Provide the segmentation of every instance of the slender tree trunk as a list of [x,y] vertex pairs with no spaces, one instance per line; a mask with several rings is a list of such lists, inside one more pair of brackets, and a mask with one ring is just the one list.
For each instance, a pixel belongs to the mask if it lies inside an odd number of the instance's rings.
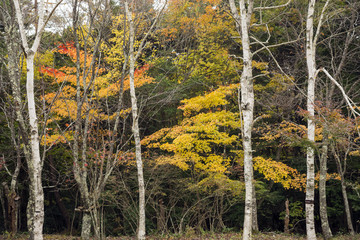
[[[79,188],[81,199],[82,205],[82,215],[81,234],[81,238],[85,240],[90,239],[91,233],[91,225],[90,204],[90,196],[87,183],[87,168],[86,155],[81,155],[81,147],[83,151],[86,150],[86,146],[81,146],[81,140],[86,140],[86,134],[87,129],[86,122],[83,124],[85,125],[84,130],[82,129],[83,119],[82,111],[83,105],[83,100],[81,83],[81,79],[80,46],[78,34],[79,29],[78,24],[79,17],[78,8],[78,0],[75,0],[73,4],[73,24],[76,52],[76,99],[77,109],[75,125],[73,154],[74,162],[73,167],[74,177],[76,181]],[[85,82],[84,87],[87,85]]]
[[290,216],[289,205],[289,201],[290,200],[286,199],[285,204],[285,211],[284,226],[284,233],[289,234],[289,230]]
[[158,208],[157,213],[157,231],[160,232],[164,232],[165,228],[166,220],[166,213],[163,199],[160,196],[157,200],[157,204]]
[[12,176],[10,187],[11,192],[14,197],[16,195],[16,198],[13,208],[14,206],[11,222],[12,233],[15,234],[18,228],[18,218],[19,198],[16,193],[18,181],[17,179],[20,171],[21,163],[21,151],[22,149],[24,154],[27,162],[31,162],[31,153],[27,125],[22,111],[23,107],[22,97],[20,85],[19,54],[20,50],[20,46],[17,40],[16,40],[19,36],[17,31],[18,29],[15,25],[14,19],[11,19],[11,21],[7,23],[6,27],[5,40],[8,43],[5,45],[7,50],[8,58],[7,68],[12,91],[13,102],[13,108],[15,112],[16,120],[18,124],[19,132],[21,136],[16,141],[16,136],[15,127],[11,127],[11,131],[13,144],[16,149],[17,155],[16,167]]
[[353,226],[351,217],[351,213],[348,199],[347,195],[346,186],[344,179],[344,177],[342,174],[341,179],[341,186],[344,203],[345,210],[347,222],[348,228],[348,230],[351,235],[355,235],[355,232]]
[[6,229],[10,231],[13,236],[15,235],[17,231],[18,221],[18,203],[19,197],[16,193],[16,192],[8,188],[7,184],[3,182],[5,197],[6,195],[7,209],[6,213],[7,211],[6,217],[4,222],[7,223],[4,225],[7,225]]
[[[23,117],[20,106],[22,105],[21,100],[20,88],[19,83],[20,79],[17,54],[19,53],[19,48],[18,44],[14,43],[13,34],[15,33],[10,30],[5,36],[6,40],[12,40],[7,44],[8,60],[8,69],[10,81],[11,82],[14,104],[15,115],[20,126],[20,133],[24,134],[25,123]],[[18,214],[19,200],[20,198],[17,194],[18,176],[20,172],[21,164],[21,142],[20,137],[17,137],[17,133],[14,124],[13,119],[9,124],[10,128],[12,143],[16,150],[16,159],[15,168],[13,174],[11,174],[11,180],[8,198],[9,210],[9,218],[10,230],[13,235],[16,234],[18,227]],[[30,159],[28,149],[29,148],[26,136],[23,140],[24,151],[25,153],[26,159]]]
[[5,230],[8,230],[8,221],[6,220],[8,217],[6,209],[7,209],[6,196],[5,185],[6,187],[6,182],[1,183],[2,187],[0,187],[0,201],[2,209],[2,213],[4,221],[3,224],[4,224],[3,226]]
[[309,2],[307,18],[306,25],[306,57],[308,73],[308,83],[307,98],[308,122],[307,126],[308,128],[307,132],[309,144],[313,145],[307,147],[307,173],[306,196],[305,204],[306,212],[306,221],[307,239],[312,240],[316,239],[314,213],[314,179],[315,175],[314,170],[314,164],[315,158],[314,154],[315,134],[314,110],[315,94],[316,66],[315,60],[316,46],[314,43],[313,22],[315,4],[315,0],[310,0]]
[[348,227],[348,231],[349,231],[351,235],[355,235],[352,222],[350,209],[347,194],[346,187],[343,175],[341,178],[341,186],[342,192],[344,203],[345,210],[347,222]]
[[[346,170],[346,166],[345,164],[344,169],[341,164],[341,161],[335,150],[334,146],[332,146],[332,150],[335,157],[336,162],[338,171],[340,175],[341,179],[341,188],[343,197],[344,205],[346,216],[347,223],[348,227],[348,231],[349,231],[351,235],[355,235],[355,232],[353,227],[351,215],[350,208],[347,195],[345,180],[344,175]],[[346,158],[344,161],[346,162]]]
[[223,193],[220,197],[219,204],[218,209],[219,207],[218,214],[218,222],[217,227],[218,225],[217,229],[223,230],[226,227],[223,221],[224,209],[224,196]]
[[326,191],[326,182],[327,168],[328,146],[328,137],[326,133],[324,133],[323,136],[323,142],[320,159],[320,169],[319,190],[319,194],[320,214],[322,230],[325,239],[329,239],[332,237],[332,233],[329,225],[327,212]]
[[2,182],[3,192],[1,189],[0,193],[4,193],[1,196],[3,208],[4,220],[5,231],[6,230],[10,231],[13,237],[15,233],[16,235],[17,227],[17,216],[16,197],[17,196],[15,192],[10,190],[6,182]]
[[139,212],[138,235],[138,239],[145,239],[145,188],[143,172],[143,166],[141,152],[140,134],[139,125],[139,117],[134,82],[135,61],[134,50],[134,44],[135,34],[134,23],[132,18],[132,14],[129,9],[127,0],[125,4],[126,11],[129,24],[129,65],[130,85],[130,89],[132,112],[132,117],[133,121],[132,126],[132,131],[134,136],[135,144],[135,152],[137,169],[138,175],[139,197]]
[[252,226],[252,230],[256,232],[260,231],[259,230],[257,214],[257,204],[256,197],[255,184],[253,184],[253,194],[252,192],[253,196],[252,198],[253,203],[252,216],[253,221]]
[[11,230],[12,234],[16,234],[18,229],[18,224],[19,204],[20,196],[17,194],[18,176],[20,172],[21,162],[21,153],[19,143],[16,142],[15,137],[15,132],[13,128],[12,133],[12,139],[13,137],[15,148],[16,146],[17,158],[14,172],[12,175],[10,186],[11,207],[11,216],[10,220],[11,224]]

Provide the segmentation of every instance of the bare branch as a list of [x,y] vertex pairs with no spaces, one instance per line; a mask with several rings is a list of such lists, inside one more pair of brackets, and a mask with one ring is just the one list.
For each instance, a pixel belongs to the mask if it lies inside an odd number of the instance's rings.
[[241,19],[236,7],[234,0],[229,0],[229,1],[231,12],[232,14],[230,15],[234,18],[237,31],[241,36]]
[[44,24],[44,28],[46,26],[51,17],[54,13],[57,8],[62,2],[64,0],[60,0],[51,11]]
[[25,32],[25,28],[23,19],[19,2],[18,0],[13,0],[15,7],[16,12],[16,16],[17,18],[20,31],[21,38],[23,47],[26,53],[29,49],[27,38]]
[[157,22],[161,15],[167,4],[167,0],[166,0],[164,4],[163,5],[162,9],[159,11],[158,12],[153,23],[149,29],[146,34],[143,38],[138,48],[138,50],[135,56],[135,61],[137,60],[141,53],[143,49],[146,44],[146,41],[148,37],[152,31],[155,26],[156,26]]
[[291,1],[292,0],[289,0],[287,3],[280,5],[265,7],[257,7],[253,9],[256,11],[263,10],[267,10],[279,8],[285,7],[289,5]]
[[360,113],[356,111],[354,110],[358,108],[354,102],[348,97],[345,91],[341,85],[337,82],[335,78],[333,78],[329,72],[324,68],[320,68],[319,70],[325,73],[328,78],[339,88],[347,104],[350,109],[350,110],[354,115],[355,116],[360,116]]
[[263,45],[263,47],[253,52],[253,56],[254,55],[266,49],[266,48],[270,48],[277,47],[289,44],[295,43],[303,39],[304,38],[299,38],[295,40],[290,41],[282,43],[270,45],[269,46],[265,46],[264,43],[255,38],[255,37],[252,36],[250,37],[258,43],[262,45]]
[[316,43],[318,39],[320,32],[320,30],[321,28],[324,15],[326,9],[330,0],[327,0],[325,4],[322,9],[319,21],[317,28],[316,33],[313,40],[313,45],[316,46]]

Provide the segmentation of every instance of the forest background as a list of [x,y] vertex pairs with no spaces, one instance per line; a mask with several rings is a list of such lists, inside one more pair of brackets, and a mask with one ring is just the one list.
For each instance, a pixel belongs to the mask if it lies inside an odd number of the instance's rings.
[[[208,232],[244,232],[243,239],[250,239],[252,231],[283,231],[287,233],[307,234],[308,239],[317,239],[312,233],[322,233],[327,240],[336,234],[347,233],[354,235],[360,231],[360,175],[359,118],[360,38],[360,4],[357,0],[309,1],[295,0],[291,1],[171,0],[161,3],[148,0],[120,1],[61,1],[57,2],[2,0],[0,11],[0,31],[1,68],[0,157],[1,198],[0,231],[12,236],[17,232],[28,231],[33,239],[42,239],[42,233],[80,235],[85,239],[93,237],[136,235],[142,240],[147,235],[182,234],[186,236]],[[309,94],[310,78],[314,80],[314,99]],[[309,58],[313,58],[314,76],[310,75]],[[313,125],[313,140],[310,132]]]

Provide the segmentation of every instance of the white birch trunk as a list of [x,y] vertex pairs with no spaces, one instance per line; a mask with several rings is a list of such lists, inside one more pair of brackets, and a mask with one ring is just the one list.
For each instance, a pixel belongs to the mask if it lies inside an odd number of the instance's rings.
[[252,131],[253,119],[254,97],[253,87],[252,70],[252,56],[250,48],[249,30],[248,19],[249,14],[251,17],[252,12],[246,9],[244,0],[240,0],[241,31],[243,54],[243,70],[240,83],[241,97],[240,108],[242,112],[243,120],[243,139],[244,161],[245,198],[245,203],[243,235],[243,240],[247,240],[252,238],[253,209],[253,189],[254,191],[253,182],[253,174],[252,151]]
[[44,192],[42,186],[41,178],[42,168],[42,164],[40,154],[40,146],[38,125],[36,111],[35,107],[34,84],[34,61],[35,53],[29,51],[26,60],[27,67],[26,86],[30,126],[30,131],[31,157],[32,155],[31,162],[28,162],[28,166],[29,170],[30,178],[31,189],[30,194],[33,194],[34,203],[33,216],[33,230],[32,234],[34,239],[43,239],[42,233],[43,229],[44,221]]
[[30,188],[29,207],[28,212],[31,216],[31,222],[32,226],[29,226],[31,233],[31,239],[41,240],[43,239],[42,230],[43,232],[44,212],[44,195],[42,185],[42,162],[40,154],[40,144],[38,130],[38,124],[36,110],[34,91],[34,58],[40,43],[41,37],[44,27],[44,2],[40,0],[39,7],[39,15],[35,38],[33,45],[29,48],[24,25],[21,8],[18,0],[14,0],[14,4],[23,47],[24,47],[27,66],[27,78],[26,85],[30,130],[31,158],[27,160],[30,182]]
[[26,59],[27,65],[27,82],[26,86],[27,92],[28,107],[30,127],[30,133],[31,155],[32,157],[30,162],[28,162],[28,166],[30,178],[30,182],[31,188],[30,192],[33,196],[34,204],[34,209],[30,210],[33,215],[33,222],[32,233],[33,239],[39,240],[43,238],[42,233],[43,229],[44,217],[44,195],[42,185],[42,163],[40,153],[40,149],[36,110],[35,102],[34,89],[34,52],[28,50],[28,54]]
[[246,7],[245,0],[239,0],[240,12],[239,16],[234,0],[229,0],[231,11],[236,22],[237,30],[241,36],[241,40],[243,53],[243,70],[240,82],[240,88],[241,102],[239,98],[239,103],[243,126],[242,127],[242,134],[244,157],[244,169],[245,191],[245,208],[244,215],[243,236],[243,240],[248,240],[252,238],[253,220],[253,214],[257,214],[254,207],[255,196],[253,182],[252,143],[253,110],[254,108],[254,96],[252,72],[252,55],[250,47],[249,28],[250,30],[250,21],[253,10],[253,1],[248,1]]
[[127,0],[125,3],[125,7],[129,24],[129,65],[130,85],[130,89],[132,112],[132,120],[133,118],[132,131],[134,136],[135,144],[135,148],[136,162],[138,175],[139,197],[139,212],[138,235],[138,239],[145,239],[146,230],[145,227],[145,189],[143,173],[143,166],[141,152],[140,134],[138,122],[139,117],[138,115],[137,100],[135,91],[134,80],[135,63],[134,48],[134,40],[135,36],[134,23],[132,18],[132,14],[129,9]]
[[[316,45],[314,44],[313,21],[315,4],[316,0],[310,0],[309,2],[307,18],[306,25],[306,59],[308,71],[308,81],[307,100],[308,122],[307,126],[308,128],[307,132],[309,144],[315,144],[315,132],[314,111],[315,91],[316,69],[315,57],[316,51]],[[316,239],[315,227],[314,214],[314,179],[315,175],[314,170],[314,146],[307,146],[307,173],[306,196],[305,202],[306,214],[306,225],[307,239],[312,240]]]

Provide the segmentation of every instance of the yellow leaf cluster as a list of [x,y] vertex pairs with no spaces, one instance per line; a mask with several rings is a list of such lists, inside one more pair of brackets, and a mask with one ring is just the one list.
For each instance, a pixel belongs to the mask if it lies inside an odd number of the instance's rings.
[[293,189],[304,190],[306,187],[306,174],[301,174],[295,169],[290,167],[283,163],[272,160],[271,158],[267,159],[259,156],[253,159],[254,165],[254,170],[256,170],[260,173],[264,175],[265,179],[274,181],[276,183],[280,183],[286,189]]
[[59,133],[59,131],[50,129],[49,130],[42,138],[40,144],[49,146],[54,145],[60,143],[65,143],[73,140],[73,132],[71,131],[67,131],[63,133]]
[[[220,105],[225,105],[229,102],[224,98],[237,88],[235,84],[230,86],[222,87],[210,93],[190,99],[184,100],[182,108],[185,116],[190,115],[190,113],[198,113],[191,117],[187,117],[178,125],[171,128],[164,128],[143,139],[142,144],[150,148],[157,148],[170,154],[170,156],[162,156],[158,158],[158,164],[172,164],[184,170],[189,170],[191,165],[193,170],[199,172],[225,174],[229,166],[230,158],[226,156],[221,152],[217,154],[216,149],[219,145],[223,147],[236,145],[239,140],[237,135],[230,134],[231,130],[240,128],[239,114],[216,108]],[[216,107],[215,111],[210,111],[199,113],[197,112],[212,109]]]
[[186,99],[182,101],[183,105],[178,109],[182,109],[184,111],[184,115],[187,116],[191,114],[193,112],[197,113],[204,109],[209,109],[230,103],[226,100],[226,96],[228,96],[234,93],[238,86],[237,84],[232,84],[227,86],[223,86],[214,91],[202,96],[198,96],[190,99]]

